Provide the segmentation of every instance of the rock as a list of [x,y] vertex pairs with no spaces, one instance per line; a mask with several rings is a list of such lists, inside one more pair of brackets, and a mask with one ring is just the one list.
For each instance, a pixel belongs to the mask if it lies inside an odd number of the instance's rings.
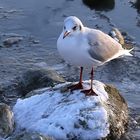
[[140,127],[140,114],[136,119],[138,124],[139,124]]
[[113,28],[109,33],[109,35],[122,45],[123,48],[126,49],[130,49],[134,48],[134,44],[130,42],[132,42],[133,41],[129,42],[128,41],[129,37],[126,32],[122,32],[122,34],[117,28]]
[[21,37],[10,37],[8,38],[3,41],[3,45],[6,47],[10,47],[15,44],[17,44],[24,39]]
[[17,134],[16,134],[6,139],[7,140],[54,140],[54,139],[50,137],[46,137],[42,135],[37,133],[26,132],[22,132]]
[[[54,86],[57,83],[61,83],[65,81],[56,71],[46,68],[37,68],[35,69],[30,69],[25,72],[20,76],[19,76],[15,79],[8,82],[6,82],[0,85],[0,101],[10,105],[13,105],[19,96],[20,97],[25,97],[27,93],[30,93],[26,96],[30,96],[33,94],[28,92],[30,92],[30,91],[41,88],[46,87]],[[35,95],[35,92],[34,93]]]
[[94,9],[98,11],[108,11],[113,9],[115,5],[115,1],[113,0],[104,0],[106,1],[98,0],[82,0],[84,4],[90,8],[92,11]]
[[[110,139],[120,139],[121,135],[125,133],[125,129],[127,128],[128,118],[128,112],[127,105],[123,97],[119,93],[117,89],[113,87],[108,85],[104,85],[104,84],[98,81],[94,81],[94,90],[98,96],[86,96],[78,90],[71,93],[67,88],[71,83],[66,83],[57,85],[54,87],[46,90],[42,89],[43,93],[39,95],[35,95],[25,99],[19,99],[13,109],[14,114],[17,127],[21,129],[26,129],[26,131],[31,131],[43,134],[43,135],[50,136],[54,137],[56,139],[73,140],[81,139],[79,140]],[[84,80],[84,88],[90,88],[90,82]]]
[[3,103],[0,103],[0,137],[5,137],[12,133],[14,128],[13,114],[9,106]]
[[110,140],[118,138],[119,139],[122,135],[123,134],[124,134],[127,128],[126,126],[128,125],[128,108],[127,104],[122,96],[120,95],[118,90],[112,86],[108,85],[105,88],[105,89],[109,95],[109,99],[108,100],[109,104],[107,105],[109,117],[110,127],[111,130],[109,135],[108,138],[112,139]]
[[125,41],[124,43],[124,38],[120,31],[116,28],[113,28],[109,33],[109,35],[122,45],[124,45]]
[[19,90],[21,95],[24,96],[31,91],[37,89],[45,87],[51,87],[49,86],[53,87],[56,84],[65,82],[65,80],[55,71],[51,69],[31,69],[27,71],[26,71],[20,78],[18,86]]
[[138,0],[131,0],[130,2],[132,3],[133,7],[135,7],[136,8],[138,13],[140,13],[140,1]]

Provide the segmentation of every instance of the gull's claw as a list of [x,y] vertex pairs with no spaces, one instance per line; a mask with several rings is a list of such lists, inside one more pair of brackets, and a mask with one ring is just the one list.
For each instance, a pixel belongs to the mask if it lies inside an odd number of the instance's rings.
[[76,90],[83,89],[83,87],[82,83],[78,82],[80,83],[78,83],[74,85],[69,86],[68,89],[70,89],[72,91]]
[[95,91],[91,88],[87,90],[84,90],[80,91],[82,92],[87,96],[99,96],[94,92]]

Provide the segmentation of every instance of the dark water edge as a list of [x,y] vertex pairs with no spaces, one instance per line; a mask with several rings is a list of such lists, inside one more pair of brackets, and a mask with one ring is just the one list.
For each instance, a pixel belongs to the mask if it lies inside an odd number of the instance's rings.
[[[51,67],[56,70],[68,80],[73,81],[78,80],[79,74],[79,69],[65,63],[61,58],[58,53],[56,49],[56,42],[61,30],[63,23],[64,18],[70,15],[75,15],[83,21],[84,25],[88,26],[92,28],[98,28],[107,33],[111,30],[112,27],[116,27],[122,31],[126,38],[125,39],[133,44],[135,48],[133,54],[135,55],[132,57],[127,57],[115,60],[107,64],[96,69],[95,79],[108,83],[115,85],[120,91],[127,101],[130,110],[130,114],[133,118],[132,122],[139,119],[140,115],[140,77],[139,79],[140,71],[140,38],[140,23],[139,0],[137,0],[136,4],[131,1],[125,0],[107,0],[107,3],[100,6],[100,3],[95,5],[90,4],[92,0],[59,0],[60,1],[52,0],[26,0],[22,1],[16,0],[0,0],[0,84],[6,83],[7,81],[10,82],[16,77],[22,74],[22,73],[30,68],[41,67]],[[10,37],[20,37],[23,39],[16,44],[9,46],[4,46],[3,41]],[[140,123],[139,121],[135,128],[131,127],[129,134],[133,138],[135,139],[140,137],[140,131],[139,127]],[[84,71],[84,79],[89,79],[89,70]],[[86,2],[88,1],[88,5]]]

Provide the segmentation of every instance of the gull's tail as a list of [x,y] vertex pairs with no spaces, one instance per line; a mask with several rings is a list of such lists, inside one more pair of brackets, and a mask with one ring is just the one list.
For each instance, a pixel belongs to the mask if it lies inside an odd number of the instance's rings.
[[122,53],[122,57],[123,55],[130,56],[134,56],[130,53],[134,48],[130,49],[129,50],[127,49],[122,50],[120,53]]
[[130,53],[134,48],[130,49],[129,50],[127,49],[123,49],[121,50],[116,54],[112,57],[106,61],[104,62],[107,62],[111,60],[125,56],[134,56]]

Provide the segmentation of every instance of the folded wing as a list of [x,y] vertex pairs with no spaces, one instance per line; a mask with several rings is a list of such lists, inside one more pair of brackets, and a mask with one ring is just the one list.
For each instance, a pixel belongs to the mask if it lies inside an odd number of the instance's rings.
[[90,47],[88,51],[90,55],[92,58],[102,62],[108,61],[109,60],[115,56],[120,51],[124,50],[121,45],[122,44],[120,44],[115,40],[108,35],[104,33],[101,31],[93,29],[94,30],[90,30],[87,35],[88,43]]

